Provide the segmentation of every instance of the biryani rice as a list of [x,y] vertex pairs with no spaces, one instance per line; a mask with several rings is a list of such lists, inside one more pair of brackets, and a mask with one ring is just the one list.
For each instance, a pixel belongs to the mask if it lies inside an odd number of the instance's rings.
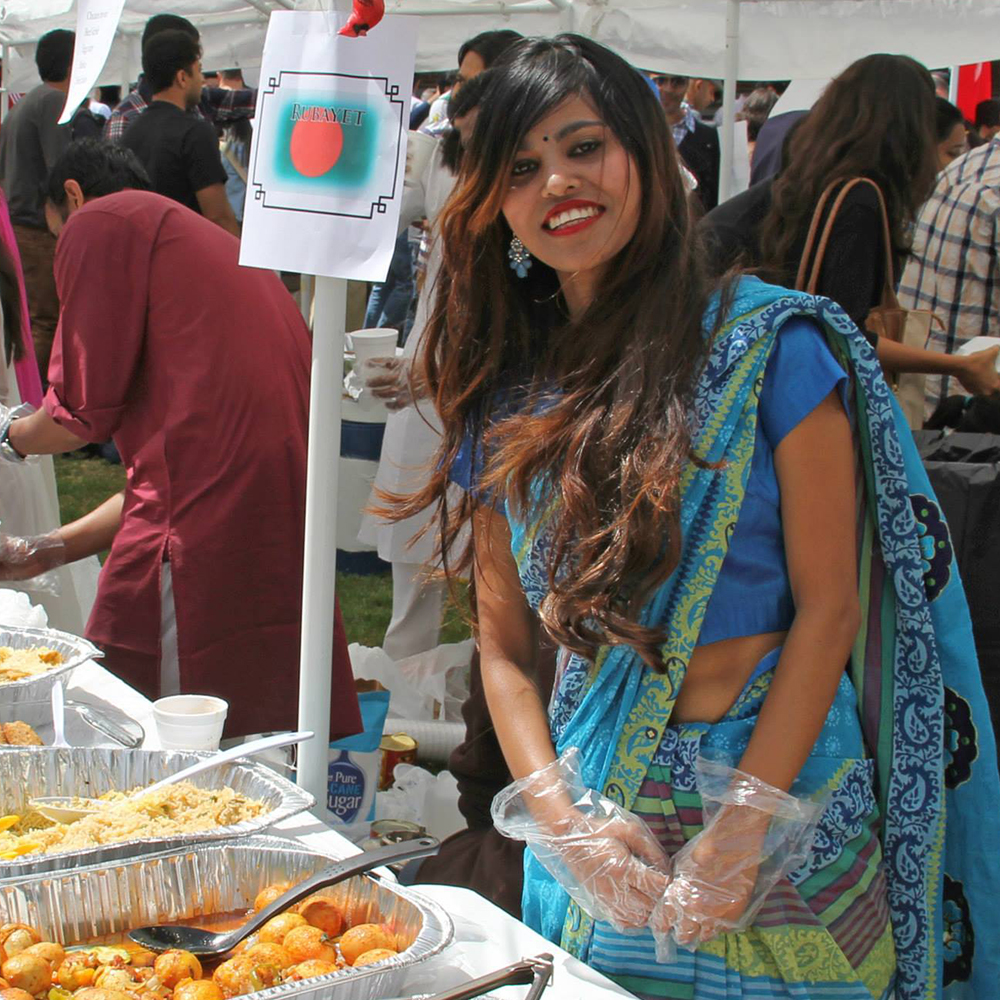
[[217,789],[199,788],[189,782],[181,782],[135,799],[128,797],[142,789],[129,792],[111,792],[100,797],[110,804],[102,811],[68,824],[54,823],[34,811],[27,813],[15,824],[0,834],[0,861],[32,854],[50,854],[128,841],[170,837],[233,825],[269,812],[270,808],[260,801],[248,798],[228,787]]

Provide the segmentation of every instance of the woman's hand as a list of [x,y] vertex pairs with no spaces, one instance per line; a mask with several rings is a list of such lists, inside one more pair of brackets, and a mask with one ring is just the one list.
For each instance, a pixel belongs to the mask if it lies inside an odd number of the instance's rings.
[[997,358],[1000,353],[1000,347],[993,347],[970,354],[962,359],[962,364],[955,376],[966,391],[974,395],[989,395],[1000,391],[1000,374],[997,370]]
[[670,883],[651,917],[650,926],[656,936],[671,934],[678,945],[695,947],[739,926],[752,901],[770,817],[752,808],[731,807],[720,811],[715,820],[674,856]]
[[607,819],[590,817],[578,813],[572,820],[572,831],[551,846],[573,878],[571,884],[563,883],[572,896],[595,918],[608,921],[620,931],[639,930],[648,926],[652,912],[668,888],[668,859],[643,822],[627,814]]
[[805,861],[824,805],[815,801],[797,798],[753,775],[700,755],[696,762],[697,784],[702,799],[705,827],[672,857],[671,881],[650,919],[659,961],[672,961],[674,946],[697,947],[720,934],[747,929],[775,885]]
[[622,932],[647,927],[652,910],[668,888],[669,859],[643,821],[608,798],[584,785],[578,751],[572,748],[557,759],[507,786],[495,797],[491,811],[496,829],[506,836],[525,841],[534,855],[575,901],[595,919],[607,921]]

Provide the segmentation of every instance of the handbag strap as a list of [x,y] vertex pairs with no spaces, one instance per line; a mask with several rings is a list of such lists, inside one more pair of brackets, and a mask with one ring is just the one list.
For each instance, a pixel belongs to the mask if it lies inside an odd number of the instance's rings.
[[[816,294],[822,266],[837,216],[844,201],[852,189],[861,184],[870,185],[876,192],[881,217],[885,259],[885,270],[881,302],[882,307],[899,308],[893,284],[893,270],[890,229],[884,197],[877,183],[867,177],[855,177],[844,183],[841,178],[833,182],[823,191],[812,217],[796,280],[796,289]],[[806,277],[810,258],[824,210],[835,188],[843,183],[825,222],[807,282]]]

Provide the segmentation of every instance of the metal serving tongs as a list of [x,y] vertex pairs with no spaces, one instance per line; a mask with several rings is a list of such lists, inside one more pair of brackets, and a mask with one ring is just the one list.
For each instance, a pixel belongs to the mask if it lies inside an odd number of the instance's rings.
[[472,1000],[482,996],[492,990],[514,985],[531,985],[523,1000],[537,1000],[551,981],[553,973],[553,958],[551,954],[544,953],[530,958],[526,958],[495,972],[471,981],[461,986],[431,996],[426,1000]]

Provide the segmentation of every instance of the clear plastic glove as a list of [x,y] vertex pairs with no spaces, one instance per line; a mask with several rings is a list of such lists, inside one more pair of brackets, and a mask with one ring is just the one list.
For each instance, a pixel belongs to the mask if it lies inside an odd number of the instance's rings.
[[[47,534],[23,537],[0,533],[0,581],[26,580],[41,577],[49,571],[66,563],[66,547],[58,531]],[[35,589],[46,589],[41,586]]]
[[963,367],[955,375],[965,390],[973,395],[989,395],[1000,391],[1000,373],[997,369],[997,359],[1000,347],[993,347],[967,355],[963,360]]
[[580,772],[579,753],[574,747],[553,763],[509,785],[494,798],[491,814],[497,831],[511,838],[525,841],[540,862],[579,905],[595,919],[607,921],[620,931],[635,931],[646,927],[652,910],[667,888],[669,861],[644,822],[599,793],[585,787]]
[[722,933],[748,928],[773,887],[806,859],[824,803],[794,797],[746,773],[700,756],[696,763],[698,786],[702,798],[705,828],[673,856],[670,883],[651,916],[650,925],[655,939],[658,962],[670,962],[676,958],[676,945],[692,949]]
[[411,367],[409,358],[388,357],[364,360],[358,367],[359,374],[365,383],[365,387],[392,412],[413,404],[414,396],[411,381]]
[[28,403],[23,403],[13,408],[0,404],[0,442],[4,442],[4,446],[0,446],[0,460],[16,464],[22,464],[26,459],[15,452],[7,440],[11,423],[18,418],[25,417],[35,412],[35,407]]

